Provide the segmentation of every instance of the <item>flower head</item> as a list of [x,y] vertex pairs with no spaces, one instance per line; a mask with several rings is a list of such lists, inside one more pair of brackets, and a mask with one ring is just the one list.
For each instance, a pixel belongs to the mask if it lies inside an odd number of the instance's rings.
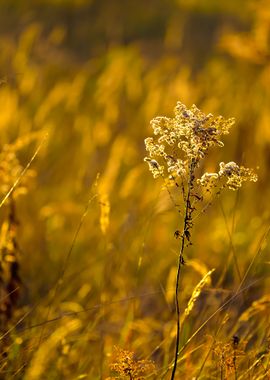
[[[162,117],[157,117],[152,120],[151,124],[154,133],[154,137],[149,137],[145,139],[146,150],[150,156],[145,159],[149,164],[154,158],[157,163],[156,168],[150,168],[155,178],[165,174],[172,174],[177,177],[186,173],[191,161],[193,162],[195,168],[198,165],[201,159],[205,157],[210,147],[215,146],[223,146],[221,136],[229,133],[229,130],[234,123],[234,119],[225,119],[221,116],[215,117],[211,114],[205,114],[194,105],[189,109],[183,104],[179,102],[175,108],[175,114],[174,118]],[[162,166],[159,161],[166,164]]]
[[[211,114],[205,114],[194,105],[189,109],[179,101],[175,108],[175,115],[173,118],[163,117],[157,117],[152,120],[151,124],[154,133],[154,137],[149,137],[145,139],[145,144],[148,155],[144,160],[149,163],[149,168],[155,178],[162,177],[165,179],[181,177],[182,182],[189,177],[194,183],[194,172],[202,160],[207,154],[210,148],[215,146],[220,147],[224,145],[221,139],[223,135],[228,134],[234,122],[233,118],[226,119],[221,116],[216,117]],[[218,173],[205,173],[196,181],[197,185],[206,190],[211,191],[215,188],[223,189],[224,188],[235,190],[241,187],[243,182],[250,181],[257,182],[257,176],[252,169],[247,168],[238,165],[234,162],[225,163],[221,161]]]
[[228,188],[232,190],[236,190],[240,188],[243,182],[250,181],[257,182],[257,176],[252,169],[246,168],[242,166],[238,166],[235,162],[230,162],[226,164],[223,162],[219,163],[220,169],[218,173],[207,173],[203,174],[201,178],[197,180],[198,185],[199,184],[208,191],[211,191],[212,189],[217,187],[222,188]]

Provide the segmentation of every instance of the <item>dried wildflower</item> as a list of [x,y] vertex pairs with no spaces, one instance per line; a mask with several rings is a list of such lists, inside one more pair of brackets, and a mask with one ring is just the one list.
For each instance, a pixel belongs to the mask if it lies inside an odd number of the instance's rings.
[[[194,213],[198,207],[198,202],[203,202],[205,191],[217,195],[225,188],[235,190],[241,187],[245,181],[257,181],[257,176],[253,170],[238,165],[234,162],[225,163],[221,162],[217,173],[205,173],[198,179],[197,170],[211,147],[223,147],[222,136],[228,134],[234,122],[233,118],[225,119],[221,116],[216,117],[211,114],[205,114],[194,105],[189,109],[183,104],[179,102],[175,108],[175,114],[174,118],[162,117],[156,117],[150,122],[155,136],[144,139],[148,155],[144,160],[148,162],[149,168],[155,178],[162,177],[165,183],[174,182],[181,192],[184,210],[179,210],[183,218],[183,227],[175,233],[175,237],[181,240],[176,278],[175,293],[175,299],[177,318],[177,329],[174,362],[172,371],[171,380],[174,380],[178,361],[180,338],[180,310],[178,293],[179,291],[181,267],[185,264],[184,255],[185,248],[191,245],[191,233],[194,221]],[[196,287],[186,310],[186,315],[191,311],[204,283],[210,278],[211,270]],[[236,372],[236,356],[234,355],[232,365]],[[200,209],[204,211],[206,207]]]
[[[193,226],[193,214],[196,209],[196,204],[203,200],[203,195],[206,191],[217,195],[225,188],[236,190],[241,187],[244,182],[249,181],[257,182],[257,176],[253,170],[238,165],[234,162],[220,163],[218,172],[214,173],[204,173],[200,178],[196,178],[196,170],[199,166],[202,160],[207,154],[210,147],[219,146],[223,146],[222,136],[228,134],[234,122],[233,118],[225,119],[221,116],[216,117],[211,114],[205,114],[194,105],[189,109],[183,104],[179,102],[175,108],[175,115],[173,118],[163,117],[156,117],[150,122],[155,136],[144,139],[148,156],[144,159],[148,164],[154,178],[163,177],[166,189],[174,185],[179,186],[176,178],[180,179],[183,200],[185,209],[184,213],[185,215],[183,231],[179,236],[184,236],[183,247],[187,245],[191,244],[191,230]],[[185,262],[182,258],[180,262]]]
[[[200,162],[206,155],[210,147],[217,146],[222,147],[223,143],[221,140],[222,135],[228,134],[234,122],[234,118],[225,119],[221,116],[216,117],[211,114],[205,114],[194,105],[189,109],[183,104],[178,101],[175,111],[175,118],[159,117],[154,118],[151,123],[155,137],[149,137],[145,139],[145,145],[149,156],[144,159],[149,164],[149,168],[155,178],[162,177],[166,178],[172,176],[175,178],[179,177],[182,179],[189,176],[191,165],[193,171],[199,166]],[[197,185],[210,192],[213,188],[227,188],[235,190],[241,187],[243,182],[250,181],[257,182],[257,176],[252,169],[245,168],[233,162],[226,163],[222,162],[219,164],[220,168],[219,173],[204,173],[197,181]]]
[[[202,112],[194,105],[189,109],[183,104],[178,101],[175,111],[175,118],[159,117],[154,118],[151,122],[155,137],[149,137],[145,139],[146,149],[150,155],[145,160],[151,163],[155,159],[155,170],[150,169],[153,173],[155,178],[164,174],[164,169],[166,168],[168,174],[172,173],[175,176],[182,176],[188,173],[191,161],[193,161],[195,167],[199,165],[200,159],[204,158],[211,146],[224,146],[220,139],[222,135],[229,133],[229,129],[235,123],[233,118],[226,120],[221,116],[215,117],[211,114],[206,115]],[[165,167],[159,161],[165,160]]]
[[114,355],[114,362],[110,366],[111,370],[117,373],[121,377],[115,377],[111,379],[121,378],[122,379],[142,380],[149,376],[154,375],[156,370],[153,362],[149,360],[136,360],[134,357],[134,353],[120,348],[115,346]]

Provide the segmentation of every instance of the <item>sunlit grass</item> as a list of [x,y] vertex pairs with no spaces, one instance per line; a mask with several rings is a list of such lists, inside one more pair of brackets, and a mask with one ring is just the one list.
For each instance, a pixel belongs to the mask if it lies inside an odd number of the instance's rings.
[[[178,20],[176,11],[163,15],[166,35],[154,45],[147,39],[122,43],[116,39],[102,49],[96,48],[86,60],[67,47],[68,31],[63,24],[49,31],[29,16],[14,39],[11,32],[1,36],[0,130],[1,140],[1,165],[0,300],[1,344],[0,377],[7,379],[89,379],[124,378],[123,371],[129,371],[125,379],[136,378],[170,379],[175,345],[175,274],[180,241],[173,236],[180,233],[177,191],[168,180],[153,181],[143,159],[145,155],[144,138],[152,133],[148,124],[157,114],[173,117],[171,109],[179,99],[189,105],[196,103],[203,111],[236,118],[237,126],[224,141],[224,148],[213,150],[202,164],[199,175],[203,183],[216,176],[202,177],[204,173],[217,174],[223,169],[215,163],[236,161],[241,166],[253,167],[260,180],[232,193],[226,192],[216,199],[208,199],[212,204],[194,220],[194,228],[180,287],[182,314],[178,364],[175,379],[265,379],[269,377],[269,261],[268,257],[269,205],[269,106],[268,13],[263,1],[234,16],[237,20],[246,20],[245,32],[232,31],[217,25],[216,46],[197,63],[198,45],[191,43],[188,25],[196,28],[192,17],[202,9],[193,2],[169,4],[182,12],[182,5],[190,18]],[[238,12],[234,1],[224,7],[224,23],[230,18],[227,12]],[[125,367],[127,357],[132,359],[133,372]],[[211,4],[207,2],[202,12],[210,12]],[[140,371],[144,362],[148,365],[144,375]]]

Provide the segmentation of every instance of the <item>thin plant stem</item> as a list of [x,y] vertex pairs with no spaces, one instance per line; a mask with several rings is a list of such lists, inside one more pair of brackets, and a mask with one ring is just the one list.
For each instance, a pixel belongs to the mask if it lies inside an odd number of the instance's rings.
[[171,376],[171,380],[174,380],[177,367],[177,363],[179,354],[180,336],[181,330],[180,318],[181,314],[179,299],[179,293],[181,274],[181,267],[185,264],[183,255],[186,244],[185,244],[189,239],[190,233],[189,231],[192,225],[192,213],[193,209],[190,204],[191,192],[193,188],[194,174],[195,163],[192,159],[190,166],[190,172],[188,186],[187,196],[185,200],[185,212],[183,234],[182,232],[180,250],[178,260],[177,272],[176,276],[175,295],[176,315],[177,319],[176,326],[177,329],[175,347],[175,351],[173,367]]
[[[181,330],[180,321],[180,305],[178,297],[179,293],[180,276],[181,272],[182,263],[181,260],[183,260],[182,252],[181,252],[179,256],[177,272],[176,280],[175,295],[176,312],[177,316],[177,330],[175,348],[175,352],[173,368],[171,376],[171,380],[175,379],[175,373],[177,368],[177,364],[179,352],[180,334]],[[182,242],[181,251],[185,249],[184,248],[182,249],[184,245],[184,239],[183,237]]]

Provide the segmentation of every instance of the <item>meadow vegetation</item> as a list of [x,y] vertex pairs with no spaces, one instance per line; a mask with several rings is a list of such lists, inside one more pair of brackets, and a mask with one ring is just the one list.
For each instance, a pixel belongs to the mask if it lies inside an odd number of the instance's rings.
[[12,4],[0,1],[0,99],[1,103],[0,122],[0,295],[0,377],[4,379],[73,379],[192,379],[270,379],[270,368],[269,229],[270,107],[270,13],[268,0],[229,1],[162,0],[114,2],[107,0],[39,0],[26,3],[20,0]]

